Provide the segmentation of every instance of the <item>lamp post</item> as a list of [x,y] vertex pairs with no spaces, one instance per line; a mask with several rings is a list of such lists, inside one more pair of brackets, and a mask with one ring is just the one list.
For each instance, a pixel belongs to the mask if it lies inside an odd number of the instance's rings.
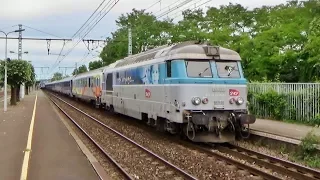
[[4,90],[4,110],[6,113],[7,109],[7,38],[10,33],[19,32],[21,32],[25,30],[26,29],[20,29],[22,30],[17,30],[6,33],[4,31],[0,31],[1,32],[6,36],[5,41],[5,75]]

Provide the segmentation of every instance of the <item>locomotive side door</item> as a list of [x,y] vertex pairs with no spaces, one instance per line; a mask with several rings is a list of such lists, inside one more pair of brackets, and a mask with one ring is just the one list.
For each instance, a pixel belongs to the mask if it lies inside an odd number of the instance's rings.
[[167,61],[166,64],[166,76],[164,88],[164,93],[165,97],[164,99],[165,107],[164,111],[165,111],[164,113],[166,114],[166,118],[169,119],[170,119],[171,100],[171,88],[170,83],[171,85],[170,79],[172,74],[171,69],[171,61]]

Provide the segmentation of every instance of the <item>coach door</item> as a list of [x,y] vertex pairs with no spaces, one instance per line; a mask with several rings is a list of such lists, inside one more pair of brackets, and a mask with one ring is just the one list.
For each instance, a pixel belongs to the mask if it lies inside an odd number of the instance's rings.
[[70,83],[70,93],[69,91],[70,95],[71,96],[72,96],[73,84],[73,80],[71,80]]

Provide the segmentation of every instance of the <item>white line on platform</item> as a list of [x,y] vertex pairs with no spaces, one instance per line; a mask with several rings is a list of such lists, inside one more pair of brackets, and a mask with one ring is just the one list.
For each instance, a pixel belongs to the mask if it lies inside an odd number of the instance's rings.
[[30,155],[31,149],[32,139],[34,124],[35,115],[36,111],[37,97],[37,93],[36,96],[34,106],[32,117],[30,125],[30,128],[28,136],[27,146],[24,152],[24,158],[22,166],[22,170],[20,180],[26,180],[27,178],[28,168]]

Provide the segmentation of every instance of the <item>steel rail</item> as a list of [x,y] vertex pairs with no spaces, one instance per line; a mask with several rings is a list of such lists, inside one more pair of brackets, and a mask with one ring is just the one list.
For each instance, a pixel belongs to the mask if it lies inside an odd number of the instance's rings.
[[[280,172],[280,173],[284,173],[293,177],[300,179],[306,179],[319,180],[320,178],[320,171],[304,166],[291,162],[281,159],[274,157],[261,153],[247,149],[235,145],[229,144],[228,144],[227,148],[231,148],[228,151],[233,154],[235,154],[233,152],[237,153],[238,154],[243,154],[240,152],[243,152],[247,154],[242,156],[249,156],[251,160],[256,162],[257,164],[261,161],[264,162],[260,164],[264,164],[270,167],[274,165],[274,170]],[[268,160],[270,162],[263,161],[262,159]],[[265,163],[274,164],[272,165],[268,165]],[[277,163],[281,165],[281,166],[276,165]],[[307,174],[311,175],[312,177],[308,176]],[[231,149],[235,149],[237,151],[235,151]],[[255,155],[258,158],[254,158]]]
[[120,171],[125,177],[131,180],[135,179],[133,178],[120,166],[118,162],[111,157],[95,140],[78,124],[73,118],[58,105],[52,98],[48,97],[58,108],[61,112],[67,116],[78,128],[90,139],[107,157]]
[[128,141],[134,145],[138,147],[152,156],[156,158],[167,165],[174,169],[180,173],[186,178],[195,180],[198,179],[194,177],[178,167],[174,165],[158,155],[154,153],[146,148],[142,146],[136,142],[125,136],[119,132],[105,124],[100,122],[100,121],[88,114],[81,110],[69,103],[65,101],[59,97],[53,94],[50,94],[53,96],[58,99],[62,102],[66,104],[79,112],[80,112],[89,118],[93,120],[104,127],[113,132],[119,136],[123,138]]
[[278,178],[278,177],[265,172],[259,169],[246,164],[244,164],[236,160],[223,155],[216,152],[212,151],[212,149],[209,149],[200,145],[192,144],[188,142],[182,141],[177,141],[178,143],[191,149],[194,149],[205,154],[209,156],[212,156],[218,159],[226,162],[229,164],[234,165],[238,168],[240,169],[249,171],[250,173],[254,175],[259,176],[267,180],[281,180],[281,178]]

